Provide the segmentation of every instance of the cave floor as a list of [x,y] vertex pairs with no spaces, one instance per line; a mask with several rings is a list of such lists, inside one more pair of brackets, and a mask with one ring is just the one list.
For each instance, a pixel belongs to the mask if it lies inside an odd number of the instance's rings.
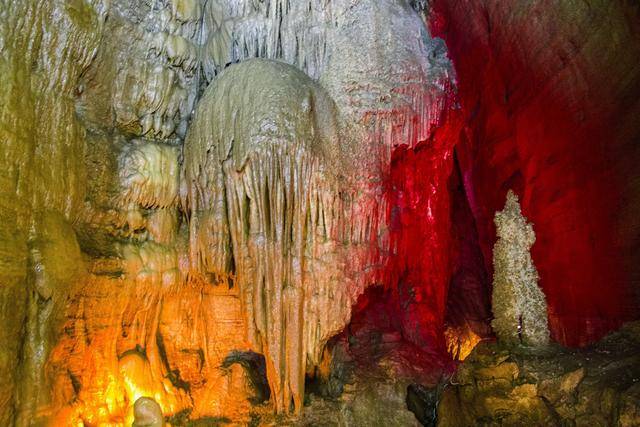
[[251,415],[253,425],[270,426],[422,426],[407,406],[408,387],[417,385],[422,389],[432,389],[452,374],[454,366],[443,354],[427,352],[403,340],[400,333],[390,328],[383,330],[362,327],[355,331],[347,330],[334,340],[331,373],[328,379],[308,382],[304,411],[299,419],[271,415],[269,407],[261,407]]
[[480,343],[460,367],[441,397],[438,412],[438,426],[446,427],[473,425],[498,426],[502,425],[517,426],[545,425],[552,426],[640,426],[640,322],[632,322],[589,347],[581,349],[568,349],[555,344],[542,348],[518,347],[507,349],[494,342]]
[[[453,375],[452,365],[436,354],[428,354],[403,341],[399,333],[393,331],[359,332],[354,335],[342,334],[335,343],[333,374],[321,390],[313,385],[309,387],[302,416],[298,419],[270,415],[266,406],[252,413],[252,426],[407,426],[436,425],[445,427],[482,425],[487,426],[640,426],[640,321],[629,324],[590,347],[579,349],[570,349],[554,344],[544,348],[522,346],[507,348],[493,341],[482,341]],[[429,400],[414,401],[413,413],[408,410],[408,388],[431,394],[433,406],[424,406]],[[415,415],[422,415],[423,424],[419,422]],[[333,383],[336,390],[325,390]],[[338,396],[329,397],[332,391]]]

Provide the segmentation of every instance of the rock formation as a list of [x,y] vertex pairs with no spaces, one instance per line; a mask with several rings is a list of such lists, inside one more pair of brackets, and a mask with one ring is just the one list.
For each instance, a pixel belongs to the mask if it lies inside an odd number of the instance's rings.
[[[640,376],[640,329],[637,321],[626,325],[618,332],[611,334],[589,349],[572,350],[556,346],[538,349],[522,347],[509,351],[494,343],[483,343],[477,346],[444,389],[438,408],[438,426],[442,427],[480,424],[490,426],[510,425],[517,426],[540,425],[588,425],[633,426],[638,424],[640,405],[640,388],[637,383]],[[613,353],[619,360],[615,363],[608,363]]]
[[[60,326],[57,320],[75,279],[71,273],[82,269],[78,255],[76,239],[70,228],[82,205],[85,184],[84,143],[85,130],[76,118],[74,96],[77,82],[94,59],[102,33],[107,9],[106,1],[76,1],[67,5],[60,2],[2,2],[0,31],[0,73],[3,77],[0,98],[0,235],[1,245],[0,338],[3,344],[0,353],[0,370],[3,374],[0,395],[0,424],[11,425],[14,419],[20,425],[25,425],[36,407],[47,403],[46,383],[42,381],[42,370],[48,350],[56,341]],[[72,265],[67,271],[66,256],[71,260]],[[43,240],[44,235],[53,236],[49,242]],[[43,272],[36,272],[37,266],[44,266]]]
[[[114,423],[132,420],[131,404],[142,395],[152,396],[167,415],[186,413],[188,417],[246,417],[245,399],[253,395],[251,373],[241,366],[219,367],[232,351],[265,352],[272,401],[280,412],[301,408],[305,373],[319,364],[326,342],[347,324],[353,302],[366,286],[402,276],[387,260],[394,243],[388,231],[391,153],[395,146],[428,145],[440,165],[433,185],[447,177],[452,147],[444,141],[429,142],[434,129],[447,117],[454,76],[443,45],[431,39],[420,15],[408,4],[397,1],[313,4],[199,1],[128,2],[116,0],[108,4],[79,1],[65,11],[71,23],[55,20],[45,32],[53,46],[70,31],[81,49],[68,75],[61,75],[62,90],[44,74],[41,89],[34,86],[34,97],[64,94],[49,110],[58,112],[57,102],[67,110],[51,123],[75,134],[59,139],[70,147],[58,161],[50,155],[42,171],[70,175],[56,191],[7,188],[7,223],[25,235],[6,239],[7,278],[19,289],[28,276],[19,266],[29,262],[27,243],[41,238],[38,226],[31,241],[26,232],[42,216],[18,217],[16,195],[32,195],[36,213],[45,205],[65,218],[46,224],[60,224],[70,242],[59,245],[67,256],[77,238],[89,275],[67,271],[68,283],[55,282],[62,292],[46,291],[40,298],[64,301],[65,316],[30,313],[28,341],[34,343],[33,362],[23,362],[24,370],[33,371],[33,386],[24,384],[23,423],[35,414],[56,414],[57,422]],[[35,2],[10,12],[12,18],[51,15]],[[369,33],[363,23],[372,20],[399,30],[380,38]],[[254,57],[283,60],[303,70],[260,61],[228,67],[230,63]],[[9,74],[16,79],[13,101],[19,102],[20,79],[30,75],[25,66]],[[36,163],[18,170],[7,182],[23,183]],[[40,138],[57,154],[58,141],[55,129]],[[181,148],[195,104],[201,104],[185,147]],[[7,101],[7,112],[25,117],[29,110]],[[357,50],[369,67],[361,68],[346,59]],[[29,139],[47,127],[50,119],[41,114],[46,127],[24,131]],[[20,322],[30,302],[11,321]],[[448,217],[447,209],[439,209],[436,218]],[[7,120],[4,129],[12,129],[17,120]],[[53,387],[52,396],[35,397]],[[41,68],[65,70],[54,63]],[[424,331],[438,331],[437,321]],[[239,83],[233,73],[246,73]],[[414,335],[415,342],[431,335]],[[37,380],[44,375],[53,385]],[[22,66],[18,57],[10,66]],[[227,393],[239,402],[231,405]],[[445,190],[437,197],[446,202]]]
[[549,332],[547,324],[547,308],[544,294],[538,286],[538,275],[529,252],[536,239],[532,226],[522,214],[517,196],[510,190],[506,198],[504,209],[496,213],[495,218],[498,240],[494,246],[494,270],[492,304],[494,318],[491,324],[499,340],[510,344],[521,343],[538,346],[546,345],[549,341]]
[[369,247],[372,236],[351,233],[349,216],[354,197],[347,172],[355,169],[355,165],[347,163],[338,139],[336,115],[332,101],[318,85],[294,67],[271,61],[250,60],[230,67],[220,74],[204,94],[185,142],[186,203],[190,210],[190,254],[194,272],[201,272],[239,289],[248,328],[247,334],[255,352],[264,353],[267,360],[267,373],[277,411],[288,411],[292,398],[297,412],[301,410],[305,370],[319,364],[325,342],[342,329],[349,317],[350,308],[366,283],[365,276],[358,281],[356,275],[367,269],[356,258],[359,246]]
[[134,421],[132,425],[134,427],[161,427],[164,425],[164,421],[161,409],[157,402],[150,398],[146,397],[141,397],[136,400],[134,406]]
[[[336,338],[351,349],[351,340],[396,345],[442,372],[449,366],[445,347],[460,355],[491,334],[487,317],[494,213],[503,201],[500,188],[515,188],[536,228],[538,243],[531,251],[548,301],[551,337],[563,343],[586,344],[638,314],[631,284],[638,276],[636,180],[639,87],[637,6],[622,1],[356,0],[0,0],[0,343],[0,425],[131,425],[139,398],[153,398],[168,424],[254,422],[256,416],[280,421],[303,410],[306,382],[334,377]],[[348,388],[338,406],[311,404],[313,408],[342,410],[341,421],[372,423],[379,411],[395,412],[411,379],[381,359],[359,368],[366,381]],[[381,323],[359,334],[357,321],[382,305]],[[512,266],[496,273],[507,284],[509,271],[525,271]],[[519,258],[526,271],[533,271],[530,257]],[[414,421],[404,409],[398,423]],[[369,385],[379,372],[385,380]],[[604,297],[599,285],[610,284]]]
[[459,100],[463,111],[465,130],[456,136],[456,152],[474,219],[487,272],[491,272],[492,248],[495,241],[494,214],[503,207],[505,190],[512,189],[521,196],[522,208],[535,226],[537,241],[531,251],[548,304],[549,324],[552,339],[569,346],[581,346],[594,342],[626,321],[637,319],[640,300],[637,283],[640,278],[638,235],[640,228],[640,194],[636,177],[640,155],[637,142],[640,132],[640,106],[636,101],[640,96],[640,25],[637,2],[593,0],[581,1],[538,0],[530,2],[518,0],[430,0],[430,28],[433,35],[444,39],[457,74]]

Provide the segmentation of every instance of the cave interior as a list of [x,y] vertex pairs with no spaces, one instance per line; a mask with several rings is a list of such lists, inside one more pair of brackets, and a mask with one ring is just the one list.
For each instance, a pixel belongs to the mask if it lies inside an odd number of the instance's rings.
[[296,425],[320,426],[640,426],[640,3],[628,0],[0,0],[0,422],[3,426],[152,426]]

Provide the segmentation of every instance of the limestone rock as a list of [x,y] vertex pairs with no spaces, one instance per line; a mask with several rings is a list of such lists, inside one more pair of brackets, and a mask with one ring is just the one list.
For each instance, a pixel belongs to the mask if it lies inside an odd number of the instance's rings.
[[179,178],[178,147],[142,141],[135,141],[123,148],[119,160],[119,172],[123,191],[121,197],[123,205],[134,204],[146,208],[165,208],[175,206],[178,196]]
[[558,402],[558,400],[567,398],[574,394],[578,386],[584,377],[586,368],[582,367],[571,372],[565,374],[559,377],[544,381],[541,384],[540,394],[550,401],[552,404]]
[[[508,349],[509,363],[504,358],[505,350],[494,343],[481,342],[463,363],[450,385],[446,387],[438,408],[438,426],[476,425],[480,424],[489,426],[508,425],[520,426],[533,425],[637,425],[639,407],[637,383],[640,379],[640,336],[637,332],[637,325],[630,324],[621,331],[613,334],[591,348],[582,350],[569,350],[558,347],[539,349],[528,347],[519,347]],[[488,388],[485,383],[488,377],[502,377],[501,381]]]
[[79,83],[79,99],[78,108],[81,116],[90,128],[107,130],[116,129],[130,136],[144,136],[166,141],[176,141],[183,137],[196,99],[199,83],[198,73],[198,40],[201,22],[201,3],[194,1],[174,0],[154,3],[138,1],[114,0],[109,7],[109,17],[104,30],[110,35],[102,39],[95,59]]
[[[293,67],[272,61],[250,60],[228,68],[210,86],[201,101],[185,143],[186,206],[190,209],[190,254],[193,270],[230,280],[239,288],[247,318],[248,336],[256,352],[265,354],[272,397],[279,411],[287,411],[293,398],[297,412],[301,409],[305,367],[319,364],[324,343],[345,325],[353,303],[365,284],[363,276],[357,282],[355,274],[362,268],[357,258],[358,245],[367,243],[376,236],[353,235],[348,225],[353,187],[348,186],[348,173],[355,166],[343,163],[342,149],[338,140],[333,102],[317,84]],[[349,249],[356,258],[347,259]]]
[[636,384],[627,390],[622,396],[619,409],[618,424],[621,427],[631,427],[640,425],[640,384]]
[[[76,83],[92,61],[102,33],[106,12],[106,2],[99,0],[66,2],[33,1],[3,2],[0,8],[0,76],[0,270],[0,338],[3,347],[0,351],[0,424],[24,426],[36,417],[37,404],[47,404],[48,394],[41,369],[57,333],[52,331],[55,322],[46,324],[53,306],[63,301],[45,302],[50,295],[65,295],[64,279],[74,275],[75,267],[64,272],[65,264],[57,264],[63,253],[55,254],[57,244],[68,249],[76,240],[69,226],[75,219],[84,198],[84,130],[76,116],[74,101]],[[42,242],[40,216],[45,212],[59,218],[52,222],[61,227],[51,231],[56,240],[46,247],[39,246],[46,254],[39,265],[46,265],[46,272],[40,273],[29,267],[35,265],[31,243]],[[63,230],[70,235],[59,236]],[[76,260],[74,252],[71,262]]]

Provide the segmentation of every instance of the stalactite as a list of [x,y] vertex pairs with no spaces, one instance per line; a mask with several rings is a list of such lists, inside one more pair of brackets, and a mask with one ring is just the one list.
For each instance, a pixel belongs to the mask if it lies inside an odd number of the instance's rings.
[[[442,40],[431,37],[418,14],[405,3],[391,1],[363,2],[355,3],[345,14],[343,25],[334,38],[332,55],[320,82],[336,101],[346,141],[353,144],[351,151],[358,165],[362,183],[373,183],[369,190],[373,200],[384,199],[388,209],[379,221],[389,228],[383,253],[386,267],[383,281],[392,291],[404,336],[414,343],[429,349],[443,347],[442,336],[445,303],[450,271],[449,196],[445,186],[452,169],[452,147],[460,125],[456,113],[455,77]],[[392,33],[383,29],[393,28]]]
[[194,270],[233,279],[233,286],[239,286],[248,327],[248,337],[255,350],[264,354],[267,360],[267,373],[276,410],[287,413],[292,402],[296,412],[301,411],[306,367],[319,364],[323,346],[330,337],[341,329],[348,318],[351,305],[367,281],[354,276],[356,271],[346,267],[349,251],[353,248],[352,262],[358,267],[358,245],[368,247],[375,237],[353,227],[355,219],[366,223],[366,218],[349,216],[353,187],[349,187],[349,172],[353,166],[342,163],[342,148],[339,144],[333,104],[324,91],[303,74],[289,66],[273,62],[253,60],[230,68],[219,76],[202,99],[185,144],[185,175],[188,191],[185,203],[191,211],[191,256]]
[[189,118],[195,102],[199,83],[199,50],[198,41],[201,31],[202,2],[180,0],[132,3],[122,0],[114,0],[109,10],[109,19],[105,27],[110,37],[102,39],[98,55],[92,65],[79,83],[79,110],[82,117],[91,127],[105,129],[115,127],[125,134],[174,141],[184,136]]
[[[192,416],[247,415],[246,403],[232,403],[224,396],[244,396],[249,386],[241,368],[222,371],[219,364],[232,351],[252,351],[264,353],[272,398],[278,411],[301,410],[305,373],[321,363],[325,343],[346,325],[353,304],[365,287],[395,277],[384,260],[395,253],[389,231],[391,154],[396,145],[415,147],[429,140],[450,106],[452,72],[441,45],[429,36],[418,14],[405,3],[362,1],[351,7],[339,2],[312,3],[271,1],[265,4],[208,2],[176,1],[137,4],[116,0],[110,5],[106,31],[91,66],[73,82],[79,118],[87,128],[87,194],[75,221],[82,249],[93,256],[89,278],[70,306],[64,333],[50,359],[48,373],[61,387],[52,404],[41,412],[59,413],[58,422],[130,422],[133,401],[143,391],[155,397],[166,415],[189,410]],[[225,77],[227,63],[260,55],[294,64],[319,80],[338,102],[337,108],[324,90],[303,73],[286,66],[253,61],[228,69],[245,77]],[[202,100],[186,146],[182,189],[176,173],[182,160],[178,149],[198,93],[211,79],[211,86]],[[384,40],[364,36],[360,20],[399,30]],[[175,204],[180,191],[188,222],[182,225]],[[109,300],[109,309],[99,308],[99,319],[90,319],[89,312]],[[438,161],[449,159],[437,140]],[[347,59],[355,53],[365,70]],[[228,326],[212,324],[212,319],[223,319]]]

